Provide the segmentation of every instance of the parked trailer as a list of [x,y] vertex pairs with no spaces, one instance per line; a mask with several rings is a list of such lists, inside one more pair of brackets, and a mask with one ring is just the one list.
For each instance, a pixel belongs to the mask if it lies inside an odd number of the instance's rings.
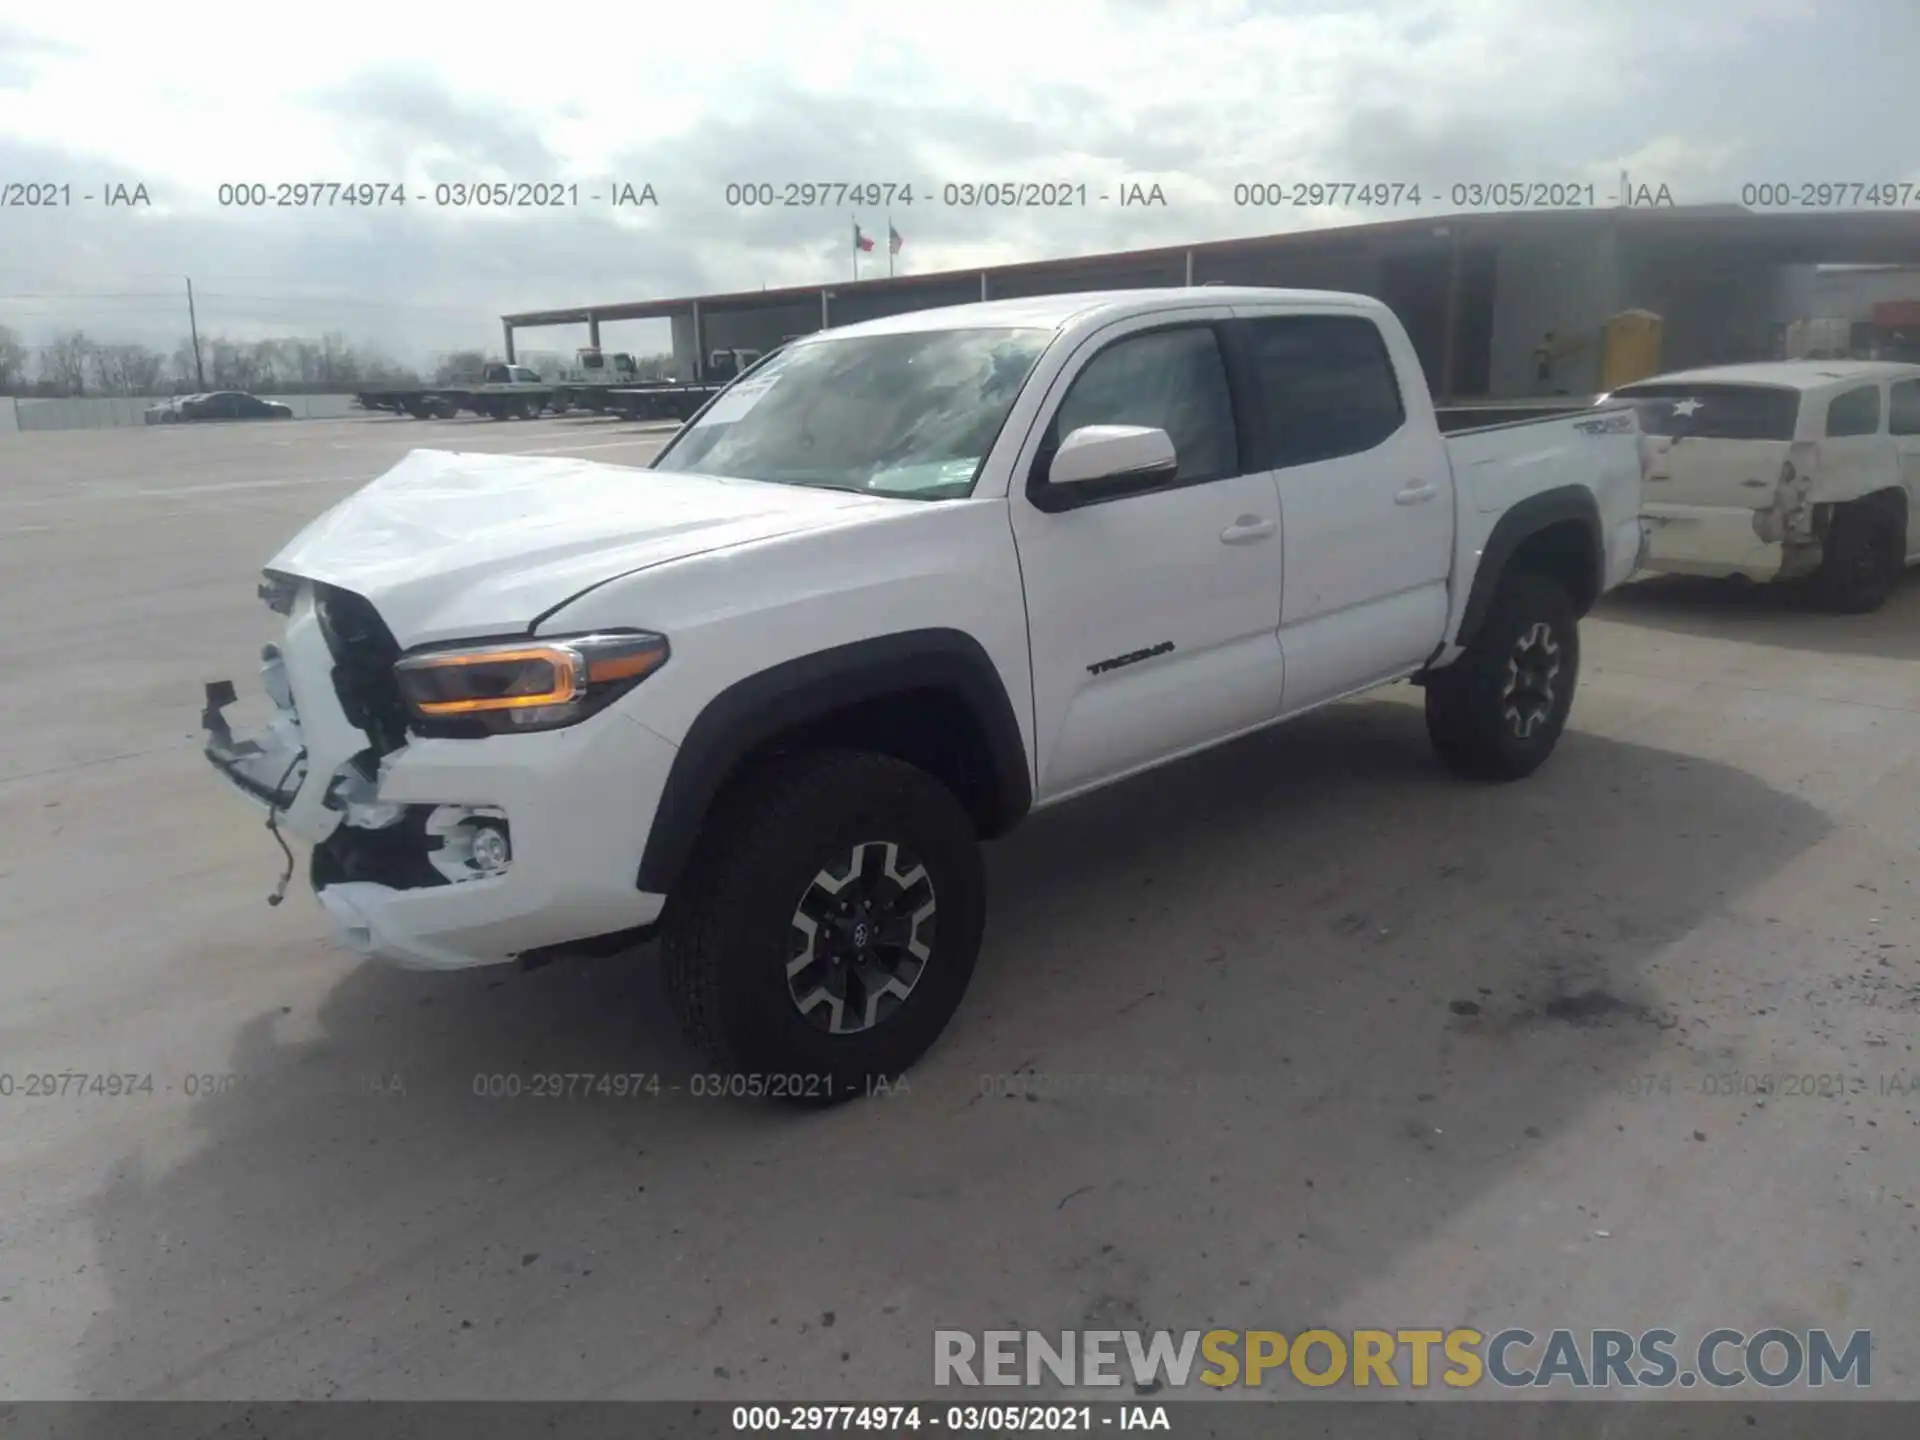
[[533,418],[549,412],[559,416],[575,410],[618,414],[627,419],[689,418],[711,396],[764,357],[760,350],[715,350],[702,364],[702,378],[690,384],[676,381],[642,382],[634,358],[624,353],[605,358],[596,350],[582,350],[575,368],[562,381],[546,382],[528,367],[498,364],[486,366],[480,384],[426,387],[384,387],[356,393],[361,408],[424,418],[451,418],[463,412],[495,419]]
[[546,411],[556,400],[554,389],[527,367],[499,364],[486,366],[479,384],[425,387],[382,387],[355,393],[362,408],[410,415],[416,419],[450,418],[464,411],[496,419],[532,418]]
[[689,418],[725,386],[721,384],[651,386],[610,391],[606,404],[624,419],[639,421],[669,419],[683,421]]

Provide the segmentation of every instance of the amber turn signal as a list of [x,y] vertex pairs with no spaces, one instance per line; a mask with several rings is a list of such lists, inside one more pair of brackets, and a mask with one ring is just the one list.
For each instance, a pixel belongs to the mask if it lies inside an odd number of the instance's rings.
[[417,722],[478,720],[481,733],[550,728],[575,722],[603,706],[663,664],[669,653],[665,638],[649,632],[616,632],[533,642],[526,641],[429,651],[406,656],[394,666],[399,693]]

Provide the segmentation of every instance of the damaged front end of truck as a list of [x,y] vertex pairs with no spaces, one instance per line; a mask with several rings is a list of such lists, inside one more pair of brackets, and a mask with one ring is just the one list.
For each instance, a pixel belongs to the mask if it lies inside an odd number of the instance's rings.
[[273,710],[265,727],[237,735],[223,712],[238,699],[231,679],[208,683],[203,717],[205,757],[239,789],[268,808],[267,825],[285,856],[285,868],[268,902],[280,904],[296,865],[282,831],[310,845],[309,880],[348,945],[365,949],[372,940],[356,922],[354,887],[368,885],[404,892],[503,875],[512,859],[507,817],[497,806],[385,802],[379,796],[385,766],[408,745],[407,715],[393,673],[401,650],[369,601],[349,591],[270,573],[259,588],[262,598],[288,621],[285,641],[264,648],[259,679]]

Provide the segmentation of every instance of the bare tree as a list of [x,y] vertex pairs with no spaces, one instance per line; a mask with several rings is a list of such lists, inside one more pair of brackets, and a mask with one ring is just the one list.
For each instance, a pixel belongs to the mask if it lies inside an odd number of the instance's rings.
[[42,378],[65,395],[75,396],[83,395],[94,344],[83,332],[76,330],[58,335],[41,351],[40,364]]
[[318,356],[318,369],[315,380],[322,387],[333,388],[349,386],[360,383],[361,362],[354,350],[339,332],[329,332],[321,337]]
[[92,367],[101,390],[107,394],[126,396],[147,394],[156,388],[164,363],[163,358],[147,346],[136,344],[97,345],[91,354]]
[[[218,336],[201,338],[198,368],[192,341],[185,337],[166,355],[141,344],[97,343],[78,330],[56,334],[44,346],[26,347],[8,327],[0,326],[0,392],[35,393],[49,396],[130,395],[216,390],[342,392],[368,385],[421,385],[419,372],[372,351],[356,348],[341,332],[252,340]],[[476,379],[488,360],[480,350],[449,352],[439,366],[441,374]]]
[[371,355],[364,359],[359,383],[378,386],[418,386],[422,378],[412,368],[399,365],[381,356]]
[[304,390],[311,390],[317,384],[319,368],[319,348],[312,340],[296,337],[280,341],[283,364],[281,375],[282,383],[296,386]]
[[14,331],[0,324],[0,393],[10,392],[23,383],[26,377],[27,363],[27,351]]
[[207,357],[210,383],[217,390],[253,391],[258,387],[263,371],[262,356],[257,342],[235,341],[225,337],[217,337],[202,344]]
[[254,343],[252,348],[257,367],[254,388],[266,391],[283,389],[294,379],[297,372],[297,341],[286,339],[265,339]]
[[199,385],[194,347],[190,338],[183,338],[172,352],[170,367],[172,385],[176,392],[185,392],[198,389]]

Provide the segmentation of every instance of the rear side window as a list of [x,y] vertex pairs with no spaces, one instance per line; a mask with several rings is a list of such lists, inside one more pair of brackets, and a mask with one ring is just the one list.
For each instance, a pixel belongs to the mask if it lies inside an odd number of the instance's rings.
[[1880,428],[1881,396],[1877,385],[1865,385],[1843,392],[1832,399],[1828,408],[1825,435],[1834,438],[1877,434]]
[[1366,452],[1392,436],[1406,421],[1397,376],[1379,329],[1372,321],[1356,316],[1288,316],[1249,320],[1246,325],[1258,394],[1266,412],[1270,445],[1269,468],[1284,468]]
[[1799,390],[1783,387],[1713,384],[1693,386],[1665,384],[1625,386],[1609,398],[1631,404],[1638,415],[1642,432],[1655,436],[1786,441],[1794,439],[1801,398]]
[[1165,429],[1175,448],[1180,483],[1225,478],[1240,473],[1234,414],[1223,360],[1211,326],[1193,326],[1145,333],[1119,340],[1092,358],[1074,381],[1053,421],[1046,447],[1050,454],[1073,430],[1090,425],[1135,425]]
[[1920,435],[1920,379],[1896,383],[1890,388],[1889,430],[1894,435]]

